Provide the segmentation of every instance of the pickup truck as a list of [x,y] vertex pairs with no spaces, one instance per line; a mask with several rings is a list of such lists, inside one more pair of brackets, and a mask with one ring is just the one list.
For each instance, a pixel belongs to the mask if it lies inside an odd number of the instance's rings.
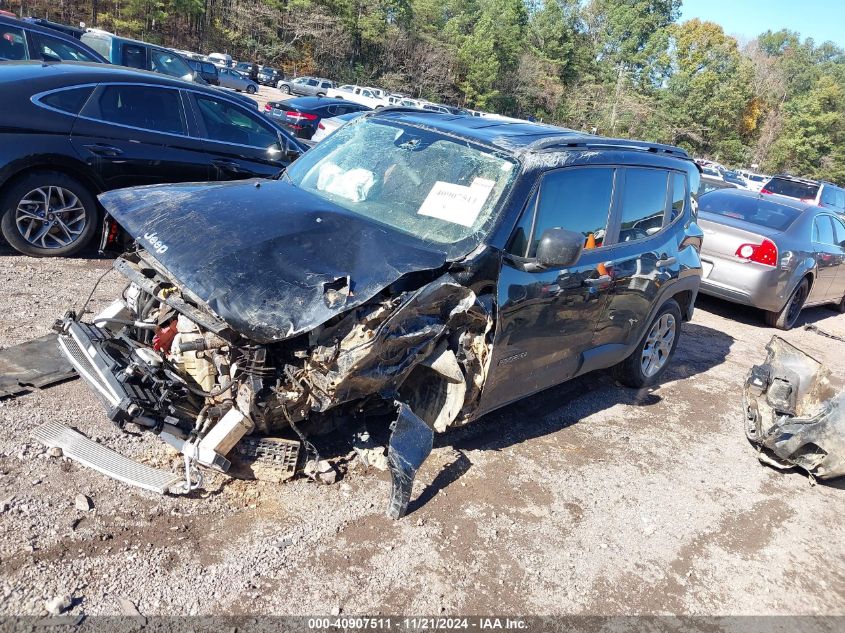
[[343,85],[338,88],[332,88],[327,91],[326,96],[335,98],[342,99],[363,105],[373,109],[377,109],[388,105],[387,101],[379,97],[374,89],[370,88],[353,85]]

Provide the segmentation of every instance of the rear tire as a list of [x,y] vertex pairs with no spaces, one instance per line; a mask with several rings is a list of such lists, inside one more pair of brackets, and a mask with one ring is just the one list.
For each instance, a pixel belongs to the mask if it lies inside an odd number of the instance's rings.
[[286,94],[289,95],[291,94],[291,90],[290,87],[286,85],[282,85],[280,88],[281,91]]
[[765,320],[768,326],[786,331],[791,329],[797,321],[809,293],[809,280],[805,277],[797,286],[784,306],[780,311],[776,312],[769,311],[765,312]]
[[643,338],[628,358],[612,368],[612,372],[615,378],[624,385],[634,388],[645,388],[656,384],[668,366],[676,348],[681,332],[682,317],[680,307],[674,299],[669,299],[659,310],[649,325]]
[[87,187],[78,181],[62,173],[54,171],[37,171],[28,174],[0,195],[0,228],[4,237],[13,248],[22,254],[35,257],[69,256],[77,253],[87,246],[97,233],[99,222],[96,200]]

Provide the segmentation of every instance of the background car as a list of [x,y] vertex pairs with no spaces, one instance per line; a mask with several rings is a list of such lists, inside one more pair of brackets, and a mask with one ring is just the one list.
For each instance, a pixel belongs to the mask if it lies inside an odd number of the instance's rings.
[[701,175],[698,195],[700,196],[711,191],[721,189],[734,189],[738,188],[735,184],[726,182],[721,179],[717,179],[707,176]]
[[740,174],[746,182],[747,188],[752,191],[759,192],[762,188],[770,179],[770,177],[766,175],[748,171],[739,171]]
[[754,306],[765,311],[766,322],[771,326],[786,330],[794,326],[803,307],[830,303],[845,312],[845,224],[835,213],[785,197],[769,196],[741,190],[720,190],[705,194],[699,198],[699,224],[705,234],[701,255],[703,270],[701,292],[737,303]]
[[286,94],[291,94],[305,96],[327,96],[328,91],[334,87],[334,83],[330,80],[308,76],[304,76],[291,80],[283,80],[278,82],[276,87]]
[[376,109],[388,105],[387,100],[379,97],[374,89],[351,85],[344,85],[337,89],[329,89],[326,96],[351,101],[366,106],[370,109]]
[[0,16],[0,60],[13,61],[33,60],[56,61],[73,61],[107,63],[106,59],[99,53],[69,34],[31,22]]
[[332,117],[321,119],[317,126],[317,128],[310,140],[316,143],[321,141],[336,130],[350,121],[355,119],[364,114],[366,110],[362,111],[354,112]]
[[258,74],[258,83],[268,86],[275,86],[280,81],[284,80],[285,76],[283,72],[275,68],[265,66],[261,68]]
[[143,70],[147,70],[190,81],[196,80],[197,74],[181,56],[171,50],[145,42],[124,38],[103,30],[91,29],[82,35],[81,41],[96,51],[112,64]]
[[211,85],[217,86],[220,84],[218,67],[211,62],[188,58],[185,58],[186,63],[205,81]]
[[356,113],[369,110],[366,106],[339,99],[334,99],[318,97],[301,97],[282,102],[268,102],[265,106],[265,112],[269,117],[278,121],[298,137],[304,139],[311,139],[323,118],[328,118],[350,113]]
[[841,214],[845,214],[845,189],[828,182],[795,177],[787,175],[775,175],[759,190],[765,194],[777,194],[793,198],[822,207],[832,209]]
[[258,85],[247,77],[233,69],[225,68],[218,68],[218,78],[220,86],[238,91],[242,91],[248,94],[256,94],[258,90]]
[[744,178],[743,178],[737,173],[733,171],[729,170],[722,171],[722,176],[724,181],[735,185],[739,188],[743,189],[747,188],[747,184]]
[[102,64],[44,64],[36,62],[0,63],[0,91],[6,105],[0,139],[0,229],[11,246],[22,253],[35,256],[74,254],[91,242],[101,226],[101,213],[95,195],[107,190],[143,184],[273,177],[307,148],[280,126],[216,88],[189,83],[158,74]]

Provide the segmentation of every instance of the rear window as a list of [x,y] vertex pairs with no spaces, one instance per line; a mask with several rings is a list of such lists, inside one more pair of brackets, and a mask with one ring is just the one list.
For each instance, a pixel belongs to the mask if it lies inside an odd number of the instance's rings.
[[752,224],[769,228],[779,231],[784,231],[797,219],[801,212],[791,207],[757,197],[749,197],[730,191],[725,190],[709,192],[699,198],[699,210],[710,214],[733,218]]
[[819,185],[794,181],[775,177],[766,184],[764,188],[771,193],[782,195],[798,199],[815,199],[819,189]]

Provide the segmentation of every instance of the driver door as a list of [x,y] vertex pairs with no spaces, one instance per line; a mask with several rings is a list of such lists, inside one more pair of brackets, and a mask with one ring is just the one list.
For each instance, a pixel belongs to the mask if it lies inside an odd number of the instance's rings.
[[[579,370],[581,352],[590,347],[598,323],[605,310],[612,282],[604,266],[610,246],[605,243],[615,198],[616,168],[604,166],[568,168],[548,172],[543,176],[538,189],[523,212],[522,218],[510,240],[500,272],[498,284],[498,319],[489,376],[482,396],[481,409],[487,411],[567,380]],[[569,268],[531,271],[523,264],[534,257],[538,243],[544,231],[550,228],[561,228],[581,233],[584,237],[584,249],[577,263]]]

